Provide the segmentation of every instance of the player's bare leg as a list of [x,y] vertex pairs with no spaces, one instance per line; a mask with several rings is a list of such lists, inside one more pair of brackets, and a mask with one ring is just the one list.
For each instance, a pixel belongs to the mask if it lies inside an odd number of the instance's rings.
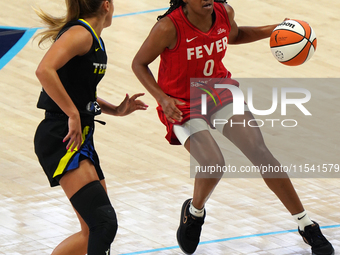
[[88,227],[84,221],[78,213],[76,212],[78,218],[81,226],[81,231],[78,232],[70,236],[64,240],[56,247],[52,253],[52,255],[72,255],[70,254],[79,255],[84,255],[87,253],[87,249],[89,236],[89,231]]
[[[208,130],[205,130],[194,134],[189,137],[184,146],[197,161],[200,166],[217,166],[215,165],[224,166],[225,164],[224,159],[220,149]],[[200,173],[199,171],[196,175],[194,187],[194,191],[192,203],[194,207],[199,209],[203,208],[206,202],[210,196],[216,186],[220,180],[223,174],[219,173],[209,174],[211,173]]]
[[[95,168],[89,160],[82,160],[80,164],[79,168],[71,171],[66,174],[60,181],[60,183],[65,193],[70,200],[79,190],[87,185],[99,180]],[[79,220],[81,227],[81,231],[72,235],[59,244],[55,249],[51,255],[84,255],[88,252],[89,234],[89,230],[88,226],[78,212],[76,211],[77,216]],[[105,179],[100,182],[106,192],[107,191],[106,186]]]
[[[67,255],[71,254],[78,255],[84,255],[87,253],[87,249],[89,236],[89,230],[87,225],[85,222],[76,210],[75,211],[75,212],[79,220],[81,228],[81,231],[78,232],[70,236],[61,242],[53,251],[51,255]],[[101,183],[103,186],[105,190],[107,190],[105,180],[102,180]]]
[[[204,206],[216,186],[224,173],[215,173],[213,174],[200,172],[196,174],[194,189],[193,200],[189,199],[185,201],[182,207],[180,225],[177,232],[177,240],[180,247],[186,254],[192,254],[196,249],[199,242],[202,225],[204,224],[205,212]],[[223,156],[218,146],[208,130],[204,130],[190,136],[185,143],[185,147],[201,166],[224,166],[224,161]]]
[[[254,127],[239,125],[235,125],[232,127],[228,124],[224,126],[223,135],[225,136],[239,148],[244,154],[255,166],[268,165],[281,167],[281,164],[274,157],[265,145],[260,129],[258,127]],[[261,174],[267,185],[277,196],[292,215],[305,211],[302,204],[287,174],[283,172],[275,173],[278,178],[270,173]],[[239,123],[245,121],[246,124],[250,120],[254,119],[253,115],[247,110],[244,115],[235,115],[231,118],[235,124],[237,122]]]

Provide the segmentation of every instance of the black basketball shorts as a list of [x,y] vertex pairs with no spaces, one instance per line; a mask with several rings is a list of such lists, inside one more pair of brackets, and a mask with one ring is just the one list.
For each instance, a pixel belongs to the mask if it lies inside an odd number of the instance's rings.
[[61,178],[67,171],[75,169],[79,167],[79,162],[86,159],[90,159],[92,162],[98,174],[99,180],[104,180],[104,175],[101,169],[98,156],[95,150],[93,140],[94,124],[93,120],[86,123],[82,120],[83,142],[80,149],[71,151],[66,149],[67,142],[63,143],[63,138],[68,134],[68,121],[66,115],[56,116],[46,114],[46,118],[40,123],[36,131],[34,139],[35,152],[44,171],[47,176],[51,187],[58,186]]

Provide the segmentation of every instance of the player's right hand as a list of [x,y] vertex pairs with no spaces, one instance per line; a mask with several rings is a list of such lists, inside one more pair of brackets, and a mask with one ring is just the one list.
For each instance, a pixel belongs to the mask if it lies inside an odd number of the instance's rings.
[[80,116],[78,115],[70,117],[69,117],[68,121],[68,125],[69,129],[68,133],[63,140],[63,142],[66,142],[68,139],[68,145],[67,143],[66,149],[69,150],[69,148],[71,152],[75,149],[79,149],[82,143],[82,132],[81,127]]
[[165,97],[160,103],[162,107],[163,111],[166,116],[167,120],[172,123],[175,123],[175,121],[181,122],[183,118],[182,115],[183,113],[178,109],[176,105],[185,105],[185,102],[182,101],[168,96],[169,97]]

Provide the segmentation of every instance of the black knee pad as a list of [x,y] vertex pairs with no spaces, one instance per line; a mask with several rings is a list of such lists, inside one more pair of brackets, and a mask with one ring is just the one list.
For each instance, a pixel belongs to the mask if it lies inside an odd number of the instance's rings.
[[116,214],[114,208],[110,205],[106,205],[100,207],[96,209],[96,213],[95,220],[96,218],[96,223],[94,226],[90,227],[90,232],[97,233],[101,236],[102,240],[107,243],[112,243],[116,234],[118,227]]
[[102,255],[109,254],[110,245],[114,240],[118,227],[116,213],[110,202],[105,190],[99,181],[95,181],[86,185],[71,197],[70,201],[74,207],[84,220],[88,226],[90,231],[88,246],[88,255]]

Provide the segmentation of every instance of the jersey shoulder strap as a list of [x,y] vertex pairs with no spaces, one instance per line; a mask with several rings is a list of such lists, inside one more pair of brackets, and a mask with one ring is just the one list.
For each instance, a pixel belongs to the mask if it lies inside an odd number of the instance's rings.
[[83,19],[79,19],[77,20],[68,22],[59,32],[56,38],[57,41],[61,36],[63,34],[71,28],[72,26],[79,25],[83,26],[86,29],[91,33],[94,39],[98,44],[100,48],[104,51],[105,48],[104,45],[103,41],[97,35],[95,31],[88,22]]

